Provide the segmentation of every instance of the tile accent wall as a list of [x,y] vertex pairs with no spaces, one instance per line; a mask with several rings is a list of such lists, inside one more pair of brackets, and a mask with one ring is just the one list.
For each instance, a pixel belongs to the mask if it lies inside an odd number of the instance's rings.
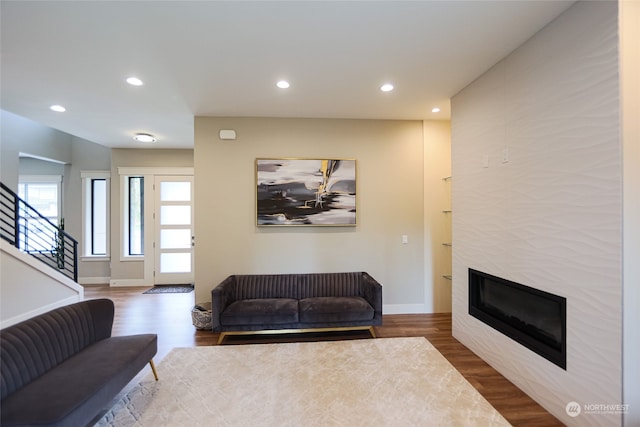
[[[622,195],[618,55],[618,10],[616,2],[578,2],[537,34],[452,99],[453,319],[454,336],[569,426],[621,425],[621,414],[586,414],[570,417],[565,406],[574,401],[582,405],[621,403],[622,353]],[[468,315],[468,267],[567,297],[567,367],[565,371]]]

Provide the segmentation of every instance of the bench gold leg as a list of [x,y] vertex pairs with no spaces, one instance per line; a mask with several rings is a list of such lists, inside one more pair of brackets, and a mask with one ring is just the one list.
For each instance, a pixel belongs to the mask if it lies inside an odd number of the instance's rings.
[[217,345],[221,345],[225,338],[227,334],[228,333],[222,332],[221,332],[218,339],[217,344]]
[[158,381],[159,378],[158,377],[154,362],[152,361],[154,360],[150,360],[149,364],[151,368],[156,381]]
[[299,333],[322,332],[353,331],[368,331],[373,339],[378,337],[373,326],[354,326],[352,327],[337,327],[315,328],[293,329],[273,329],[261,330],[239,331],[229,331],[221,332],[217,341],[217,345],[221,345],[227,336],[256,335],[281,334]]

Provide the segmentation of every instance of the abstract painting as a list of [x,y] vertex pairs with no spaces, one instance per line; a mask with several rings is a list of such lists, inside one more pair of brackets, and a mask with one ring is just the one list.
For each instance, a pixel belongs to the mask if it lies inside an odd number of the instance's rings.
[[356,159],[282,159],[256,159],[257,226],[311,225],[330,226],[356,226]]

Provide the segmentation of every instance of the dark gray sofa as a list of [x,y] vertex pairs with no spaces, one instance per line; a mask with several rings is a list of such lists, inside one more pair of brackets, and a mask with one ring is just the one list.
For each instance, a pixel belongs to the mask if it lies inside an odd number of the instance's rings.
[[373,326],[382,325],[382,286],[366,272],[347,272],[341,273],[284,274],[266,275],[231,275],[212,290],[212,328],[214,332],[221,332],[218,343],[222,342],[227,335],[340,330],[368,330],[375,337]]
[[111,337],[114,314],[114,304],[109,298],[85,301],[58,308],[4,329],[0,331],[0,371],[1,377],[0,426],[85,426],[97,417],[123,388],[149,362],[155,374],[152,358],[157,353],[157,335],[151,334]]

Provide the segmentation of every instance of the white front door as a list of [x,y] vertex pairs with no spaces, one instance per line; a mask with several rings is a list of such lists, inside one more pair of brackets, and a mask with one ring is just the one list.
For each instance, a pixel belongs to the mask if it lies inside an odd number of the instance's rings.
[[193,176],[155,176],[155,183],[155,252],[155,263],[154,284],[189,284],[194,282],[193,260]]

